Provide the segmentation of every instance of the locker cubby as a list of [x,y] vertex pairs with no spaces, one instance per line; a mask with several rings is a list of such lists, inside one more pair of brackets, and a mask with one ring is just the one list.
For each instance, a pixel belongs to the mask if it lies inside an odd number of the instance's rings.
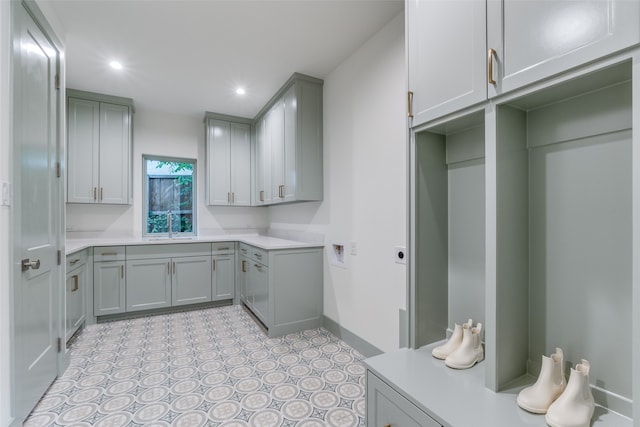
[[557,346],[564,350],[566,375],[583,358],[591,362],[590,379],[594,396],[598,405],[629,417],[633,417],[633,378],[634,362],[633,299],[633,212],[632,63],[627,61],[545,89],[495,105],[495,109],[487,113],[487,126],[495,127],[495,135],[487,140],[487,278],[486,307],[487,313],[486,346],[487,360],[486,385],[495,391],[504,391],[535,380],[539,372],[541,355],[550,355]]
[[411,146],[412,172],[412,226],[415,233],[410,254],[412,262],[410,273],[414,284],[411,289],[414,315],[412,321],[414,348],[445,339],[455,323],[461,324],[472,318],[475,323],[485,321],[485,181],[484,111],[477,112],[416,132]]

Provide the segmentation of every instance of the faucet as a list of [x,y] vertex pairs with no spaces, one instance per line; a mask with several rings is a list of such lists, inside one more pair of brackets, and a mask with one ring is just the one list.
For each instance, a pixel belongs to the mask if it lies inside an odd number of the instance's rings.
[[167,213],[167,219],[168,233],[168,237],[171,238],[172,238],[172,221],[171,210],[168,210]]

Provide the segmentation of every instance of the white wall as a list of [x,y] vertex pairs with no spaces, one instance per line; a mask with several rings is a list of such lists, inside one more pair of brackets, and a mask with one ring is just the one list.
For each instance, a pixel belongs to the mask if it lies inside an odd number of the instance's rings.
[[[11,280],[10,271],[10,237],[11,233],[10,222],[10,209],[1,205],[0,210],[0,359],[0,386],[0,426],[8,425],[11,421],[9,404],[10,400],[10,384],[7,380],[10,376],[10,315],[11,311],[10,302],[11,298],[10,287]],[[6,1],[0,1],[0,92],[3,96],[0,96],[0,181],[9,182],[11,177],[10,123],[11,119],[10,112],[11,89],[9,77],[10,57],[10,3]]]
[[105,205],[67,205],[67,231],[83,231],[106,232],[112,234],[140,236],[142,232],[142,155],[147,154],[197,159],[197,180],[198,228],[200,234],[234,232],[244,228],[250,231],[267,228],[266,208],[227,207],[215,207],[205,206],[205,146],[203,117],[197,118],[147,110],[137,109],[134,118],[133,157],[133,196],[134,202],[132,206]]
[[[271,227],[276,229],[324,232],[327,246],[336,241],[347,244],[346,269],[331,265],[325,256],[324,303],[325,315],[380,349],[389,351],[399,347],[399,309],[406,309],[406,266],[394,263],[394,245],[406,246],[406,79],[404,53],[404,16],[400,14],[338,67],[324,81],[324,137],[325,185],[323,202],[273,207],[268,211]],[[357,245],[357,256],[350,255],[350,244],[354,240]]]

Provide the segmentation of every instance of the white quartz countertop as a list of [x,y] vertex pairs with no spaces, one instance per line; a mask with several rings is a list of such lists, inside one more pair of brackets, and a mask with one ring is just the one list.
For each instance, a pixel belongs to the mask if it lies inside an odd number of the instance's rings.
[[253,234],[247,235],[228,235],[196,236],[192,238],[130,238],[126,237],[112,238],[103,237],[93,238],[67,238],[66,241],[65,251],[67,255],[90,247],[103,246],[117,246],[140,245],[165,244],[179,244],[217,242],[241,242],[267,250],[307,248],[315,248],[325,246],[321,243],[312,243],[296,241],[261,235]]

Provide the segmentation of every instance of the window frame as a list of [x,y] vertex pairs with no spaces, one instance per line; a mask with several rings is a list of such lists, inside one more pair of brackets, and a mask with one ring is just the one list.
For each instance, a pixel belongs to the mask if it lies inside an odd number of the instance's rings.
[[197,237],[197,159],[147,154],[142,154],[142,195],[143,199],[142,222],[142,238],[169,238],[170,232],[160,233],[149,233],[147,228],[148,224],[149,204],[149,183],[147,167],[147,161],[176,162],[189,163],[193,165],[191,177],[192,176],[192,232],[172,232],[170,237]]

